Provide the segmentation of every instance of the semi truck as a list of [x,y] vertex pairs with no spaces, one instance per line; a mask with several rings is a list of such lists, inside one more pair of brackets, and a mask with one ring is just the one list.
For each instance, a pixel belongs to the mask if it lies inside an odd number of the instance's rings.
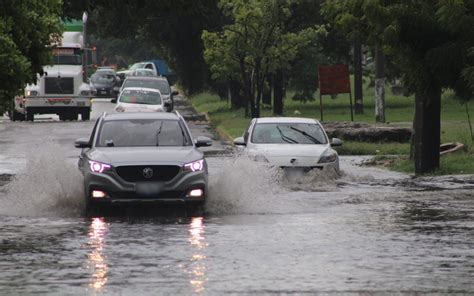
[[38,114],[57,114],[60,120],[77,120],[80,114],[82,120],[89,120],[90,118],[92,92],[87,80],[87,70],[89,66],[86,61],[88,60],[92,62],[93,59],[87,59],[84,55],[92,56],[91,50],[85,47],[84,33],[82,22],[76,21],[69,21],[64,24],[65,29],[61,39],[60,44],[51,45],[52,55],[52,59],[50,64],[44,66],[42,75],[38,75],[36,84],[27,85],[22,96],[15,97],[14,109],[11,115],[11,120],[23,120],[34,121],[34,116]]

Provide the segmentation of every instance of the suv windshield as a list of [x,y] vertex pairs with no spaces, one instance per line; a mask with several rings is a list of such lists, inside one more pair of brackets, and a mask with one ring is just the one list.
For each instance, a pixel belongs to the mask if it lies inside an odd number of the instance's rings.
[[154,89],[158,89],[163,95],[167,95],[170,93],[170,89],[167,81],[161,80],[145,80],[127,79],[124,83],[123,88],[130,87],[150,88]]
[[105,121],[102,125],[99,134],[98,141],[96,146],[101,147],[120,147],[143,146],[191,146],[192,142],[187,134],[180,124],[178,120],[169,120],[142,119],[138,120],[123,120]]
[[102,73],[100,74],[97,73],[91,76],[91,80],[93,83],[97,83],[108,84],[115,82],[115,76],[111,74],[104,74]]
[[255,125],[251,139],[252,143],[279,144],[283,143],[298,144],[327,144],[327,139],[320,124],[302,123],[260,123]]
[[125,89],[120,96],[118,100],[119,102],[126,103],[142,104],[153,105],[158,105],[162,103],[162,101],[160,93],[155,91],[139,90],[135,90]]

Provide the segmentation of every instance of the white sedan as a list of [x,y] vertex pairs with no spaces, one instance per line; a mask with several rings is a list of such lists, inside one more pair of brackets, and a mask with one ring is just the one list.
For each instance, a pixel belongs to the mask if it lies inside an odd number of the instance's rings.
[[252,120],[243,137],[236,138],[233,143],[242,148],[245,154],[256,160],[268,162],[273,165],[284,168],[298,168],[308,172],[313,169],[332,170],[339,172],[339,160],[337,152],[331,146],[342,146],[342,141],[334,137],[330,142],[324,129],[320,123],[314,119],[304,118],[276,117],[269,117],[267,118],[256,118]]
[[150,88],[145,88],[131,87],[123,89],[119,96],[117,100],[117,104],[115,108],[115,112],[164,112],[169,107],[166,105],[170,103],[163,101],[162,96],[159,90]]

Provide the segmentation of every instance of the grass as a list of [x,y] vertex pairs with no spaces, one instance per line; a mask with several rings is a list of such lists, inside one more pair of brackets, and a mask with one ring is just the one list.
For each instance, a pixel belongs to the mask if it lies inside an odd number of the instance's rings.
[[[469,174],[474,173],[474,151],[473,146],[474,142],[471,138],[465,107],[455,98],[452,92],[447,91],[442,96],[441,132],[441,139],[443,143],[450,142],[462,142],[468,147],[468,152],[460,152],[441,157],[440,169],[433,174],[456,174],[460,173]],[[220,132],[230,138],[235,138],[242,135],[249,123],[250,119],[244,117],[244,110],[231,110],[229,102],[221,99],[216,95],[209,93],[202,93],[193,97],[191,101],[197,111],[207,113],[211,120],[211,124]],[[389,165],[390,169],[410,173],[414,171],[412,163],[406,159],[410,149],[408,143],[366,143],[350,141],[345,141],[343,146],[337,148],[340,155],[399,155],[400,157]],[[409,97],[394,95],[387,86],[386,91],[386,124],[407,127],[411,127],[414,114],[414,96]],[[350,121],[349,95],[343,94],[334,99],[328,96],[323,97],[324,122],[339,121]],[[304,103],[292,100],[293,93],[289,91],[285,100],[284,116],[306,117],[320,119],[319,94],[315,94],[316,100]],[[374,105],[374,90],[365,86],[364,91],[364,114],[354,114],[354,121],[375,124]],[[271,108],[263,106],[261,110],[261,116],[273,116]],[[474,120],[474,102],[470,102],[468,106],[471,111],[471,120]]]

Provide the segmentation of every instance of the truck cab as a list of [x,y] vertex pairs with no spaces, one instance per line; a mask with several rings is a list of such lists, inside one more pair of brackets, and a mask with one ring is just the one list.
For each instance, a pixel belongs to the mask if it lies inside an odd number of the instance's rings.
[[71,32],[66,30],[63,35],[61,44],[52,45],[52,59],[50,64],[44,66],[42,75],[38,75],[36,84],[27,85],[23,96],[15,97],[15,105],[14,118],[33,121],[36,114],[57,114],[61,120],[77,120],[80,114],[82,120],[89,120],[90,116],[92,92],[90,86],[86,81],[84,57],[87,53],[84,47],[83,32],[79,31]]

